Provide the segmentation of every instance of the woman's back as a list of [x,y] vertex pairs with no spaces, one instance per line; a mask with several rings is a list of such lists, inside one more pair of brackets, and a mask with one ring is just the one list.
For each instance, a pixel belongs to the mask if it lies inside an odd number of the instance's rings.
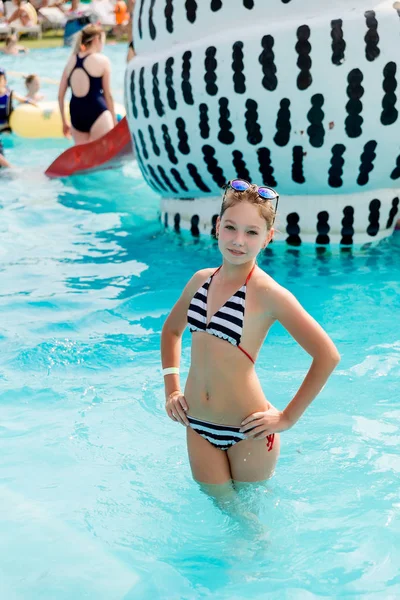
[[107,59],[102,54],[98,53],[82,54],[80,53],[73,56],[68,67],[68,80],[73,95],[78,98],[83,98],[89,94],[98,93],[102,90],[102,78],[105,72],[107,64]]

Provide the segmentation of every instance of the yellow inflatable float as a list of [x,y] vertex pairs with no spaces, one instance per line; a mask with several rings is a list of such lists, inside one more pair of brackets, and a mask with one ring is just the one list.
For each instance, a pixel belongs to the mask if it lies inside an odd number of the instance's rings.
[[[16,135],[27,138],[63,138],[63,133],[61,116],[57,102],[39,102],[37,106],[29,104],[19,104],[12,112],[10,118],[10,126],[12,130]],[[126,115],[125,108],[119,104],[115,104],[115,110],[118,122]],[[66,114],[69,119],[69,107],[66,103]]]

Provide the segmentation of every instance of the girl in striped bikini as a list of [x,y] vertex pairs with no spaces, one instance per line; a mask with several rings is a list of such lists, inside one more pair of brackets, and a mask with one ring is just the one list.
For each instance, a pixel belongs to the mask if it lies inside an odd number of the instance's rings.
[[[279,456],[280,434],[293,426],[321,390],[341,357],[331,339],[290,293],[256,265],[257,254],[272,240],[278,194],[270,188],[257,186],[242,180],[233,180],[226,185],[216,229],[223,264],[218,268],[207,268],[195,273],[186,286],[163,326],[161,348],[166,398],[166,411],[171,420],[186,426],[189,458],[193,476],[210,493],[218,497],[218,489],[234,489],[238,482],[256,482],[268,480],[273,473]],[[266,399],[256,374],[254,363],[268,331],[275,321],[279,321],[313,359],[301,387],[283,410],[278,410]],[[179,372],[181,337],[187,324],[192,334],[191,365],[184,391],[181,391]]]

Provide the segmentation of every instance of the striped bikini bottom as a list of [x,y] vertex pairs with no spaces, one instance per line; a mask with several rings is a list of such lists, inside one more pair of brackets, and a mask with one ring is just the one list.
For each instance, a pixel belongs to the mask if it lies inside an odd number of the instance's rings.
[[[228,426],[213,423],[197,419],[190,416],[186,415],[192,429],[218,449],[226,451],[236,443],[246,439],[245,433],[240,432],[240,427]],[[266,441],[268,451],[271,451],[273,447],[275,433],[267,436]]]

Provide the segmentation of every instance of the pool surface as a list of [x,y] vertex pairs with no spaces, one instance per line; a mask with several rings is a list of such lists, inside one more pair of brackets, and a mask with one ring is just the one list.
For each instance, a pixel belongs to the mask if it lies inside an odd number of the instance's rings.
[[[158,199],[146,186],[135,163],[116,170],[58,181],[45,179],[43,169],[67,144],[63,141],[7,139],[7,156],[20,167],[0,178],[0,313],[0,454],[0,598],[7,600],[188,600],[204,598],[238,600],[341,598],[400,599],[399,389],[400,361],[399,296],[400,290],[400,238],[398,234],[376,245],[343,251],[305,246],[298,250],[275,244],[260,258],[260,265],[276,280],[290,289],[332,336],[343,358],[325,389],[294,428],[282,435],[282,452],[276,473],[267,486],[241,493],[241,503],[258,514],[263,528],[256,530],[220,511],[192,480],[186,453],[184,428],[170,421],[165,414],[159,350],[161,326],[185,283],[196,269],[220,264],[215,242],[163,231],[158,220]],[[299,386],[311,360],[279,325],[275,325],[262,349],[256,367],[267,397],[279,408],[284,408]],[[190,335],[185,331],[181,369],[184,383],[190,360]],[[69,52],[62,50],[46,53],[59,67]],[[123,66],[125,47],[114,47],[116,62]],[[31,51],[27,61],[45,53]]]

